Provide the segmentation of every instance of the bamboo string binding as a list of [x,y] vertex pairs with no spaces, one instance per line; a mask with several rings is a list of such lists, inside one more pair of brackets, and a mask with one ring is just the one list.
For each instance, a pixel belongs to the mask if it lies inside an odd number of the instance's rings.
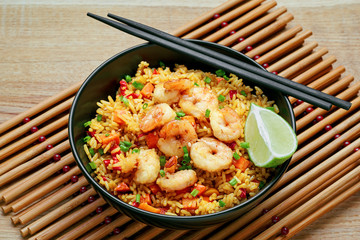
[[[22,236],[31,239],[76,239],[98,239],[106,237],[113,239],[131,238],[138,239],[160,237],[164,239],[200,239],[205,237],[211,239],[245,239],[249,238],[262,239],[288,239],[343,201],[360,190],[359,170],[360,151],[353,150],[360,145],[360,111],[359,82],[355,83],[352,75],[341,76],[345,71],[344,66],[332,67],[336,60],[336,56],[325,56],[329,51],[325,48],[318,48],[318,42],[305,40],[313,34],[308,30],[303,30],[300,25],[292,25],[293,15],[284,7],[274,8],[278,4],[273,0],[229,0],[173,32],[174,35],[185,38],[195,38],[215,42],[243,51],[252,46],[245,54],[261,64],[269,64],[268,71],[277,73],[292,80],[352,102],[352,106],[349,112],[335,107],[328,111],[317,108],[305,115],[303,113],[311,104],[303,103],[294,108],[298,133],[299,149],[293,156],[290,167],[269,198],[245,215],[230,223],[196,231],[179,230],[175,231],[151,227],[134,221],[118,212],[107,204],[89,185],[74,162],[67,138],[68,111],[74,96],[82,82],[78,83],[10,120],[0,125],[0,197],[3,211],[20,230]],[[34,125],[40,126],[39,131],[23,137]],[[61,153],[61,161],[48,163],[56,153]],[[270,224],[273,215],[280,216],[280,221],[275,224]],[[57,174],[66,165],[71,166],[71,170],[65,173]],[[281,235],[281,230],[285,225],[290,231],[286,236]],[[18,126],[26,116],[33,119],[28,123]],[[36,143],[40,135],[45,135],[47,139],[41,143]],[[92,215],[98,206],[104,209],[100,214]],[[111,236],[115,227],[121,229],[120,234]],[[320,115],[325,117],[314,125],[313,120]],[[78,181],[72,184],[71,177],[78,174]],[[105,217],[112,217],[112,222],[103,224]],[[78,195],[80,187],[86,187],[88,190]],[[342,148],[344,140],[348,140],[352,143]],[[228,26],[218,29],[222,22],[227,22]],[[325,126],[331,124],[332,130],[324,131]],[[83,204],[93,195],[91,203]],[[53,145],[53,149],[45,150],[49,144]],[[290,98],[291,103],[296,103],[296,99]],[[262,214],[264,209],[269,209],[268,213]],[[335,134],[340,134],[339,138],[334,139]],[[218,18],[212,18],[216,14],[220,14]]]

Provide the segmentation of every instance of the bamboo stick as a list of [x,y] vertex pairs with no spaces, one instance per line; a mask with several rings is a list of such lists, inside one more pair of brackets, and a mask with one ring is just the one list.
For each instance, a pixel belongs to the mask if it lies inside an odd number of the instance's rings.
[[79,225],[59,237],[58,240],[75,239],[79,238],[81,236],[87,232],[91,229],[97,226],[102,222],[103,222],[106,216],[111,216],[119,212],[115,209],[116,208],[110,207],[106,209],[102,212],[103,213],[98,214],[83,222]]
[[55,163],[52,163],[38,171],[23,179],[10,186],[1,192],[0,195],[3,201],[7,203],[11,201],[28,189],[29,189],[52,175],[62,168],[64,165],[68,165],[72,163],[74,159],[71,153],[70,153],[65,156],[59,161]]
[[[274,71],[279,72],[285,68],[298,61],[309,54],[318,46],[318,42],[312,42],[305,44],[301,47],[295,51],[286,56],[285,56],[276,62],[272,63],[267,69],[268,71],[273,72]],[[260,63],[261,61],[261,56],[257,61]]]
[[[273,236],[276,232],[280,232],[281,227],[285,225],[290,222],[294,222],[300,218],[305,213],[309,213],[313,209],[319,207],[319,202],[321,202],[321,199],[326,198],[328,194],[334,191],[334,189],[340,188],[341,186],[345,184],[349,181],[353,179],[359,179],[360,166],[356,168],[336,182],[327,188],[322,192],[300,207],[295,210],[291,213],[280,220],[277,224],[273,225],[273,227],[269,228],[254,238],[255,239],[267,239]],[[236,239],[240,235],[236,234],[229,239]],[[360,152],[358,152],[358,159],[360,156]],[[353,154],[354,155],[357,153]]]
[[264,39],[272,34],[279,31],[279,30],[284,28],[294,17],[291,13],[286,13],[285,15],[281,17],[273,23],[265,27],[251,36],[247,38],[243,41],[233,46],[232,48],[236,50],[240,51],[244,50],[247,46],[256,44],[257,43],[262,39]]
[[266,0],[252,0],[254,1],[249,1],[232,10],[231,10],[222,16],[210,22],[183,36],[183,38],[195,38],[199,38],[207,33],[208,33],[213,30],[220,26],[222,22],[226,22],[230,21],[239,16],[252,9],[260,4]]
[[[168,240],[177,239],[179,238],[190,231],[192,230],[173,230],[175,231],[171,231],[167,233],[163,238],[162,236],[162,240]],[[143,234],[145,236],[146,234],[147,233]],[[193,239],[193,236],[190,237]]]
[[[72,225],[86,216],[93,211],[99,206],[103,206],[106,202],[101,198],[97,198],[94,202],[90,203],[75,211],[58,221],[54,224],[49,226],[37,234],[30,239],[47,239],[51,238]],[[91,188],[87,191],[81,194],[62,205],[54,210],[33,222],[27,226],[31,235],[32,235],[42,229],[62,216],[66,214],[75,208],[88,199],[89,196],[96,194],[95,190]]]
[[[293,38],[272,50],[268,52],[256,60],[260,64],[269,63],[282,56],[293,49],[294,49],[299,46],[304,42],[306,38],[310,37],[312,35],[312,31],[306,30]],[[270,69],[273,71],[277,71],[277,69],[271,69],[271,65],[268,69]]]
[[87,186],[88,184],[87,180],[83,176],[79,178],[78,182],[70,184],[68,184],[60,189],[49,196],[48,196],[29,208],[26,209],[26,213],[25,211],[18,214],[18,218],[20,223],[22,224],[26,224],[27,223],[38,216],[38,215],[42,213],[69,197],[80,189],[81,186]]
[[322,48],[317,51],[304,58],[298,62],[294,64],[290,67],[280,72],[279,75],[283,77],[288,78],[295,73],[309,65],[315,61],[319,59],[329,51],[325,48]]
[[194,29],[209,20],[217,13],[219,14],[232,8],[238,4],[244,1],[245,0],[228,0],[228,1],[211,10],[210,11],[205,13],[197,18],[177,29],[172,33],[172,35],[180,37],[182,35]]
[[15,139],[21,136],[30,131],[31,127],[36,126],[38,126],[52,118],[57,116],[61,113],[69,109],[71,106],[74,97],[73,97],[69,99],[60,104],[53,107],[46,112],[27,123],[7,133],[0,138],[0,147],[1,147],[9,143]]
[[8,130],[13,127],[22,122],[25,117],[31,117],[36,114],[52,106],[56,103],[67,98],[68,97],[74,95],[80,87],[83,82],[82,80],[59,93],[41,102],[33,107],[22,113],[21,113],[0,125],[0,134]]
[[253,58],[257,55],[259,55],[259,56],[265,52],[270,50],[288,40],[292,38],[298,33],[302,31],[302,29],[301,25],[297,25],[281,33],[269,40],[253,49],[249,52],[245,53],[248,57]]
[[214,42],[220,39],[229,34],[230,31],[234,30],[239,29],[246,24],[260,16],[272,8],[277,4],[275,0],[271,0],[262,4],[255,8],[251,11],[247,13],[235,20],[225,27],[211,34],[203,39],[205,41],[209,41]]
[[1,206],[1,208],[4,214],[6,214],[12,211],[12,205],[17,203],[18,202],[22,201],[26,196],[27,195],[24,195],[20,197],[10,203],[6,205]]
[[9,145],[1,150],[0,151],[0,160],[1,160],[11,155],[27,146],[36,141],[37,141],[40,136],[43,135],[45,136],[51,133],[64,126],[68,123],[68,115],[67,115],[51,123],[34,133],[17,141],[10,145]]
[[48,151],[30,160],[7,172],[0,176],[0,186],[2,186],[12,181],[20,176],[21,176],[33,169],[39,166],[47,161],[51,158],[57,153],[61,153],[66,150],[70,148],[70,144],[68,140],[65,140],[67,141],[61,143]]
[[83,239],[90,240],[95,240],[102,239],[112,232],[114,228],[122,225],[130,221],[131,219],[124,215],[121,215],[121,216],[111,222],[111,223],[104,225],[103,226],[92,231],[86,235],[80,238],[80,240],[85,240]]
[[[124,239],[131,237],[132,235],[146,227],[147,225],[143,223],[139,222],[134,222],[129,225],[121,232],[117,235],[113,235],[113,236],[109,238],[109,240],[113,240]],[[151,239],[151,237],[149,236],[147,236],[147,239]]]
[[228,46],[232,44],[237,41],[240,37],[246,37],[250,35],[252,33],[260,29],[268,24],[272,22],[278,17],[287,11],[288,10],[284,7],[280,7],[274,11],[269,13],[263,17],[262,17],[254,22],[246,26],[235,33],[220,41],[218,43],[225,46]]
[[0,164],[0,175],[1,175],[12,169],[17,166],[27,161],[31,158],[36,156],[45,150],[47,145],[52,144],[50,145],[54,145],[64,139],[68,136],[68,129],[65,129],[61,131],[52,136],[45,141],[34,146],[20,153]]
[[141,234],[134,236],[134,239],[136,240],[147,239],[145,238],[149,239],[152,239],[156,237],[165,231],[167,230],[165,229],[155,227],[151,227],[153,228],[150,228],[146,231]]

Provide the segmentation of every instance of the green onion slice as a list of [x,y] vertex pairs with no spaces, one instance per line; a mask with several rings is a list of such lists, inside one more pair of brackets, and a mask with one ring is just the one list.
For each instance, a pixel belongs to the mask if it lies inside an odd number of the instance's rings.
[[97,117],[97,121],[101,121],[102,119],[102,115],[98,114]]
[[83,140],[86,144],[91,138],[90,136],[87,136],[83,138]]
[[91,125],[91,121],[88,121],[84,123],[83,126],[86,127],[90,126]]
[[195,189],[191,191],[193,192],[189,193],[194,197],[196,197],[199,192],[199,190]]
[[144,86],[142,83],[135,81],[131,84],[137,89],[140,90],[142,90]]
[[224,202],[221,200],[219,200],[219,206],[221,207],[225,207],[226,206],[225,202]]
[[261,189],[265,186],[265,182],[261,181],[259,184],[259,189]]
[[139,153],[140,151],[141,150],[136,148],[132,150],[132,153]]
[[225,100],[225,96],[224,96],[220,94],[218,97],[218,99],[221,103],[222,102]]
[[136,202],[139,203],[140,203],[141,194],[140,196],[140,194],[136,194]]
[[142,107],[144,109],[146,109],[148,107],[148,103],[144,103]]
[[125,81],[127,82],[131,82],[132,80],[131,76],[129,75],[125,75]]
[[101,148],[99,148],[98,151],[100,155],[103,155],[104,153],[103,149]]
[[224,75],[223,78],[227,81],[229,81],[230,78],[228,76]]
[[166,157],[164,156],[160,156],[160,166],[165,166],[166,162]]
[[180,111],[181,112],[177,112],[176,115],[179,117],[184,117],[186,114],[184,112]]
[[205,82],[209,84],[211,82],[211,78],[207,77],[204,79]]
[[239,154],[236,152],[234,152],[233,155],[234,159],[239,160],[240,158]]
[[235,186],[238,182],[236,178],[233,178],[233,179],[229,181],[229,182],[231,186]]
[[241,90],[240,93],[244,96],[246,97],[247,95],[245,91],[243,90]]
[[175,119],[176,120],[182,120],[180,118],[176,116]]
[[111,134],[106,133],[108,134],[105,134],[106,138],[107,137]]
[[242,148],[249,148],[249,143],[247,142],[241,142],[240,145]]
[[187,154],[189,153],[187,147],[185,146],[183,146],[183,151],[186,155]]
[[128,147],[124,145],[120,145],[120,148],[122,152],[126,152],[129,151],[129,147]]
[[199,86],[199,84],[195,82],[194,84],[195,86]]
[[207,118],[209,118],[210,114],[210,110],[208,109],[206,109],[205,116]]
[[159,61],[159,66],[164,69],[166,68],[165,64],[163,63],[165,62]]
[[91,169],[95,170],[97,167],[95,163],[94,162],[90,162],[89,165],[91,168]]
[[95,153],[93,148],[89,148],[89,151],[92,157],[96,154]]
[[123,141],[119,144],[124,145],[127,147],[131,147],[132,145],[132,143],[127,141]]
[[220,69],[215,72],[217,76],[222,77],[226,74],[224,70]]
[[165,176],[165,171],[161,169],[160,172],[160,176],[163,177]]
[[124,106],[129,106],[129,102],[127,98],[121,95],[120,98],[120,100],[126,105]]

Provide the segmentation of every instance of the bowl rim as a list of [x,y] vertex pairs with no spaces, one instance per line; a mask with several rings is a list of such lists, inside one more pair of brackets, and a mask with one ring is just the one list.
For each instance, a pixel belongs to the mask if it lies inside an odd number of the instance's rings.
[[[270,190],[282,177],[287,169],[292,158],[290,158],[282,164],[277,176],[272,179],[270,183],[254,196],[243,202],[233,207],[217,212],[208,214],[191,216],[176,216],[154,213],[137,208],[129,204],[124,202],[109,192],[104,188],[92,177],[83,164],[77,151],[73,131],[73,125],[74,111],[77,105],[78,100],[82,92],[94,76],[102,69],[119,57],[135,50],[146,47],[150,47],[157,44],[149,43],[142,43],[123,50],[106,60],[102,63],[88,76],[80,87],[76,94],[70,109],[68,129],[69,140],[72,153],[78,166],[85,177],[92,186],[95,187],[98,193],[100,192],[100,196],[105,196],[122,207],[119,208],[124,208],[144,214],[148,217],[153,217],[167,219],[177,219],[181,220],[214,218],[222,215],[226,215],[238,208],[244,207],[255,201]],[[242,58],[246,58],[258,67],[266,71],[267,71],[264,67],[244,54],[231,48],[216,43],[193,39],[186,39],[189,41],[199,44],[204,44],[212,47],[219,48],[233,54],[241,56]],[[296,132],[295,116],[289,99],[283,94],[279,92],[282,98],[284,98],[290,113],[291,126],[294,130]]]

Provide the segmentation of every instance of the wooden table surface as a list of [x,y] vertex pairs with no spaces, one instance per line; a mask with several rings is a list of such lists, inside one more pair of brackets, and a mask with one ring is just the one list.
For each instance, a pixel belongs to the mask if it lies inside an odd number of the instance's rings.
[[[199,15],[226,1],[224,0],[154,0],[150,1],[130,0],[115,1],[75,0],[54,1],[46,0],[0,0],[0,7],[1,17],[0,36],[0,123],[7,120],[75,83],[85,79],[93,69],[103,61],[121,50],[142,42],[143,41],[105,26],[85,16],[88,11],[104,15],[109,11],[153,26],[169,32],[190,21]],[[360,79],[360,0],[277,0],[279,6],[286,6],[295,17],[294,23],[299,23],[305,28],[313,31],[312,40],[318,41],[320,46],[328,48],[331,55],[335,55],[339,61],[334,65],[345,65],[348,74],[353,74],[357,80]],[[360,192],[349,199],[299,233],[294,239],[360,239]],[[8,216],[0,215],[0,239],[21,239],[18,229],[11,224]]]

